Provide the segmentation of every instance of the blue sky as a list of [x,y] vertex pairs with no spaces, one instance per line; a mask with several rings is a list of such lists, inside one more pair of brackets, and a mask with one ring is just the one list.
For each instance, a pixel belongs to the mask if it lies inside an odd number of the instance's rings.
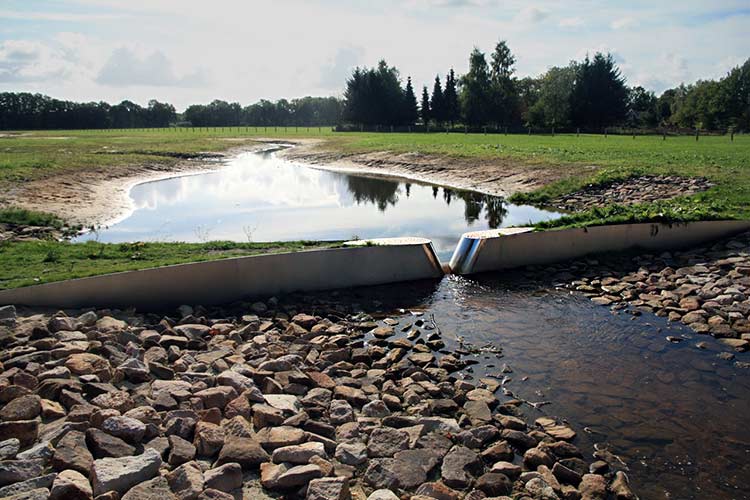
[[506,39],[517,58],[517,75],[539,75],[551,66],[564,64],[596,51],[612,52],[630,85],[641,85],[656,91],[701,78],[718,78],[750,56],[750,5],[747,1],[643,1],[601,2],[589,0],[556,1],[434,0],[325,1],[321,0],[232,1],[156,0],[0,0],[0,90],[42,92],[62,99],[119,101],[128,98],[145,104],[151,97],[172,102],[181,110],[187,104],[220,98],[248,104],[262,98],[297,97],[307,95],[340,95],[347,75],[355,65],[374,65],[381,57],[400,69],[403,77],[411,75],[416,87],[431,83],[436,73],[444,74],[452,66],[459,74],[466,71],[469,51],[475,46],[489,53],[498,39]]

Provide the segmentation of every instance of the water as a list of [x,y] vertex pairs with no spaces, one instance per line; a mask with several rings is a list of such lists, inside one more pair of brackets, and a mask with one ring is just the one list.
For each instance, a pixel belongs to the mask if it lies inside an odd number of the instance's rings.
[[[595,443],[604,443],[628,465],[631,484],[642,499],[750,499],[750,424],[750,371],[716,357],[719,352],[729,350],[708,336],[695,335],[687,328],[646,313],[638,318],[625,313],[615,314],[577,294],[535,286],[524,286],[523,276],[492,273],[471,278],[450,275],[437,282],[425,282],[360,289],[339,294],[367,309],[374,307],[393,313],[398,307],[433,313],[449,352],[459,347],[458,337],[479,346],[489,344],[502,348],[503,358],[482,354],[470,375],[475,379],[488,374],[498,374],[504,362],[513,368],[512,381],[506,386],[521,398],[533,402],[550,401],[539,409],[523,406],[531,421],[545,414],[567,419],[578,435],[575,442],[590,457]],[[665,340],[666,335],[685,336],[685,341],[676,345]],[[737,360],[750,361],[750,353],[736,353]],[[708,343],[706,351],[694,347],[700,340]],[[414,320],[408,314],[401,317],[401,324]]]
[[346,240],[356,238],[419,236],[430,238],[441,260],[449,259],[461,234],[470,231],[520,225],[558,217],[556,213],[511,204],[498,197],[407,181],[368,177],[316,169],[279,159],[272,151],[263,154],[245,153],[231,159],[223,169],[214,172],[178,177],[136,185],[130,192],[136,210],[123,221],[80,238],[84,240],[96,237],[103,242],[150,241],[173,241],[198,242],[211,240],[256,241],[324,240]]

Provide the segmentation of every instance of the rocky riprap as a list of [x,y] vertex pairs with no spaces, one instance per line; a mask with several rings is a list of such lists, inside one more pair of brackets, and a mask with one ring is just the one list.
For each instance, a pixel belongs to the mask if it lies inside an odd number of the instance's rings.
[[576,433],[561,421],[544,416],[528,424],[519,409],[521,402],[492,377],[471,384],[461,371],[469,365],[459,352],[445,353],[438,325],[417,315],[378,320],[337,307],[310,307],[302,314],[298,307],[270,299],[264,303],[240,304],[222,309],[181,307],[174,318],[124,311],[83,311],[49,314],[17,313],[11,305],[0,309],[0,499],[79,499],[124,500],[305,498],[310,500],[347,499],[479,499],[483,498],[572,499],[634,499],[625,474],[602,454],[591,464],[573,442]]
[[663,176],[643,175],[615,181],[590,185],[578,191],[551,200],[549,204],[559,209],[567,211],[576,211],[616,204],[627,205],[639,203],[651,202],[695,194],[708,190],[714,184],[705,178],[695,177]]
[[[666,252],[659,255],[642,254],[634,256],[621,255],[588,259],[530,270],[534,276],[547,276],[569,288],[587,296],[595,303],[618,310],[625,309],[634,313],[648,312],[685,325],[698,334],[706,334],[717,338],[728,347],[741,352],[750,349],[750,231],[734,237],[722,240],[710,246],[703,246],[684,251]],[[666,339],[678,343],[683,338],[675,336]],[[750,367],[747,362],[737,361],[737,366]]]

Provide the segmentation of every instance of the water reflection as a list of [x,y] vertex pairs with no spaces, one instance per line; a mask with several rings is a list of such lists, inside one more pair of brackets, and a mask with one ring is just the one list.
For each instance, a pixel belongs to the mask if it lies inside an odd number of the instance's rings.
[[108,242],[135,241],[198,241],[223,239],[236,241],[331,240],[384,237],[421,236],[431,238],[440,258],[448,260],[462,232],[526,224],[559,216],[533,207],[509,204],[500,198],[467,191],[455,190],[416,182],[367,177],[316,169],[281,160],[273,153],[258,154],[246,153],[233,159],[219,171],[140,184],[130,191],[136,210],[126,220],[82,239],[95,237]]

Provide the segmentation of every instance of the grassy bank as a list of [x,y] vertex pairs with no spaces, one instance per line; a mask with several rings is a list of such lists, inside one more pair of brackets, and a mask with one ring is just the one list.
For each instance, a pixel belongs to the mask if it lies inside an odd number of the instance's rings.
[[0,242],[0,288],[4,289],[75,278],[168,265],[261,254],[287,252],[339,246],[334,242],[311,242],[303,241],[272,243],[243,243],[227,242],[189,243],[139,243],[105,244],[96,242],[74,243],[51,241],[34,241],[30,242]]

